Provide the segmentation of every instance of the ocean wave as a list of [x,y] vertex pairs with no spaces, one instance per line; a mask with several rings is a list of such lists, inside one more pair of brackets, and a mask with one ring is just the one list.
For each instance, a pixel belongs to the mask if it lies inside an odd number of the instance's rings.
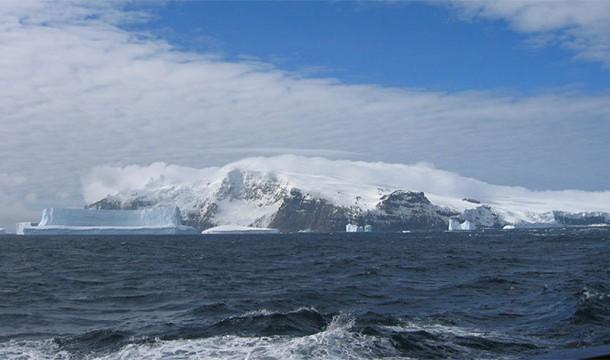
[[389,325],[381,327],[397,349],[414,357],[423,359],[450,358],[498,358],[501,353],[514,352],[525,352],[538,349],[539,345],[535,339],[472,328],[421,321],[406,321],[396,325]]
[[463,290],[466,289],[493,291],[500,289],[513,289],[521,284],[517,281],[497,276],[481,276],[472,280],[459,284],[455,285],[453,284],[449,285],[449,288],[454,288]]
[[233,335],[214,336],[209,338],[165,340],[155,339],[151,341],[130,343],[114,351],[85,355],[71,352],[61,347],[57,342],[47,340],[41,341],[11,341],[0,345],[0,358],[10,360],[45,360],[49,359],[66,360],[85,359],[89,360],[166,359],[220,359],[224,360],[241,359],[340,359],[349,360],[379,358],[392,359],[401,357],[388,340],[362,334],[350,330],[354,325],[354,318],[346,315],[336,315],[324,330],[310,335],[296,337],[284,335],[249,337],[244,337]]
[[[507,358],[506,352],[513,349],[516,354],[538,349],[536,345],[530,341],[503,334],[458,326],[418,321],[403,321],[395,318],[373,313],[365,314],[359,318],[348,314],[340,314],[326,317],[312,308],[300,308],[292,311],[282,312],[263,309],[228,318],[213,325],[203,334],[195,334],[183,329],[172,335],[137,338],[126,332],[107,330],[92,331],[81,335],[41,341],[11,341],[0,344],[0,358],[10,360],[40,360],[55,359],[59,360],[162,359],[269,359],[399,359],[470,358]],[[312,333],[295,335],[290,327],[296,323],[309,323],[304,327]],[[260,321],[263,325],[263,333],[267,331],[267,321],[275,321],[269,336],[261,334]],[[257,334],[243,335],[244,328]],[[299,325],[300,332],[304,325]]]
[[330,320],[313,308],[307,307],[303,307],[296,310],[285,312],[271,311],[264,309],[253,311],[237,316],[232,316],[214,324],[206,329],[209,333],[216,335],[264,336],[285,335],[301,336],[314,334],[319,332],[326,328]]
[[203,304],[187,312],[187,315],[193,315],[200,316],[214,314],[221,312],[228,311],[229,307],[225,303],[219,302],[214,303]]
[[592,287],[583,287],[577,294],[577,301],[576,310],[571,319],[575,324],[593,324],[606,326],[610,321],[610,294],[604,289]]

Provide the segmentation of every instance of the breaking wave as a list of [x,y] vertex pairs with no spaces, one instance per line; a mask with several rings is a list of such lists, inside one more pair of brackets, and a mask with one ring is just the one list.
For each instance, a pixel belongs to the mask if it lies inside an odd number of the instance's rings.
[[583,323],[586,324],[593,324],[603,326],[607,326],[610,321],[610,293],[599,288],[585,287],[577,293],[577,303],[576,310],[572,318],[572,321],[577,324]]
[[535,350],[537,345],[496,333],[489,333],[479,330],[439,324],[399,320],[376,314],[368,314],[360,318],[347,314],[325,315],[312,308],[300,308],[294,311],[278,312],[263,309],[229,317],[199,330],[184,328],[174,333],[163,334],[159,336],[138,338],[126,332],[107,330],[98,330],[76,336],[34,341],[11,341],[0,344],[0,358],[14,360],[37,359],[71,360],[76,359],[99,360],[122,359],[339,359],[408,359],[482,356],[486,358],[507,358],[500,353],[508,347],[518,350]]
[[[202,338],[188,338],[166,339],[158,338],[146,339],[131,339],[125,334],[109,331],[97,331],[73,338],[36,341],[12,341],[0,344],[0,357],[6,359],[103,359],[254,359],[358,359],[375,358],[392,349],[389,340],[366,335],[352,331],[354,324],[354,318],[344,315],[336,315],[319,331],[303,336],[292,336],[283,334],[263,336],[243,336],[226,334]],[[252,331],[259,326],[262,332],[270,331],[268,325],[282,333],[296,331],[289,325],[293,322],[299,331],[309,331],[323,322],[322,315],[312,310],[300,310],[288,313],[261,312],[230,318],[214,326],[222,328],[226,332],[232,326],[236,332]],[[89,354],[83,354],[79,349],[96,350]],[[307,326],[297,325],[303,319]]]

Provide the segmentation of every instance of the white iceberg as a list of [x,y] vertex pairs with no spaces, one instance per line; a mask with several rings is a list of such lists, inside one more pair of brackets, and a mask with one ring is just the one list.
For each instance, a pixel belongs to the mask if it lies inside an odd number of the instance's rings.
[[348,232],[359,232],[359,226],[356,224],[346,224],[345,231]]
[[19,235],[163,235],[186,234],[196,234],[197,230],[188,226],[181,225],[180,210],[176,207],[156,207],[140,210],[112,210],[48,208],[43,211],[41,221],[37,224],[27,223],[18,223],[16,228]]
[[451,231],[466,231],[475,230],[476,228],[475,224],[467,220],[462,223],[459,222],[459,220],[452,218],[449,219],[449,223],[448,230]]
[[373,231],[372,227],[373,226],[368,224],[363,226],[360,226],[356,224],[346,224],[345,229],[346,232],[371,232]]
[[0,235],[7,233],[6,232],[4,228],[0,227]]
[[204,230],[201,234],[278,234],[280,233],[278,229],[268,228],[263,228],[253,227],[234,225],[221,225]]

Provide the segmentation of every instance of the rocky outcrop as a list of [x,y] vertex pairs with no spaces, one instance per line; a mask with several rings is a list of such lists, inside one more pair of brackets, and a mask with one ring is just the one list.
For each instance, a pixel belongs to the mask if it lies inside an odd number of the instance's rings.
[[93,203],[87,205],[85,208],[91,209],[108,210],[116,210],[120,209],[127,210],[135,210],[150,207],[157,205],[157,202],[153,200],[148,200],[144,198],[140,197],[135,197],[129,201],[122,201],[118,198],[111,196],[105,198]]
[[431,230],[442,230],[447,229],[449,218],[459,214],[448,209],[442,208],[432,204],[426,197],[423,192],[415,192],[398,190],[386,195],[382,196],[375,209],[366,212],[361,216],[360,223],[372,225],[375,231],[391,231],[414,230],[430,229]]
[[319,232],[337,232],[345,230],[345,225],[353,215],[353,210],[344,207],[336,206],[323,199],[315,198],[296,189],[292,189],[289,195],[284,198],[281,205],[269,225],[269,227],[278,229],[283,232],[294,232],[302,230],[309,230]]
[[365,211],[356,207],[344,207],[336,206],[323,199],[311,197],[297,189],[293,189],[289,196],[285,198],[281,206],[269,226],[279,229],[284,232],[292,232],[306,229],[321,232],[340,232],[345,231],[345,223],[352,223],[363,225],[371,225],[375,231],[393,231],[431,229],[442,230],[446,229],[450,217],[459,214],[450,210],[433,205],[422,192],[398,191],[382,196],[375,209]]

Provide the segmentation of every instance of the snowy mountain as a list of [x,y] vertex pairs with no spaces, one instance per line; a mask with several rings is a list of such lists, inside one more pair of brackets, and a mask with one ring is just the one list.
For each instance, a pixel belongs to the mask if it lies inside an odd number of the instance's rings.
[[249,158],[220,167],[197,169],[156,163],[149,166],[97,167],[83,181],[85,198],[91,208],[110,209],[135,209],[159,205],[180,207],[183,223],[202,229],[223,225],[234,225],[277,228],[284,232],[311,231],[344,231],[346,223],[371,224],[376,231],[395,231],[421,229],[446,229],[450,217],[471,221],[480,228],[500,228],[508,224],[519,226],[542,226],[610,224],[610,192],[558,191],[532,191],[524,188],[493,185],[421,164],[409,165],[362,162],[285,155],[273,157]]

